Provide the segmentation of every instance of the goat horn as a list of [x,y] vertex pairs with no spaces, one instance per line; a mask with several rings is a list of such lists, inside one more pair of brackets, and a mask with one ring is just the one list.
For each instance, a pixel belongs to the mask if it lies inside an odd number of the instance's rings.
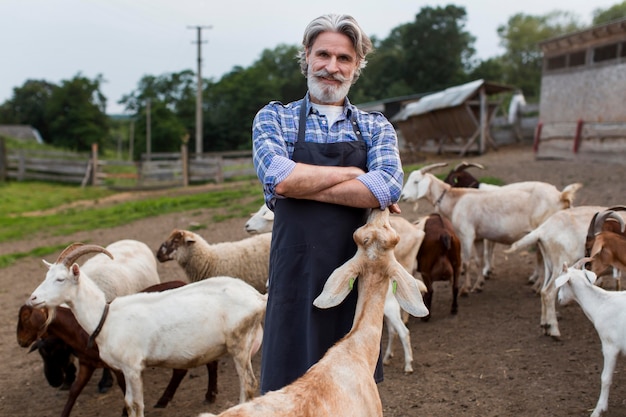
[[429,165],[423,167],[419,170],[421,173],[425,173],[430,171],[434,169],[439,167],[443,167],[448,165],[448,163],[444,162],[439,162],[441,163],[437,163]]
[[577,262],[572,265],[573,268],[578,269],[583,269],[584,265],[587,263],[592,261],[593,259],[590,257],[584,257],[580,259]]
[[624,232],[625,226],[624,220],[612,210],[606,210],[599,214],[594,224],[594,235],[599,234],[602,230],[602,226],[608,218],[612,218],[620,223],[620,231]]
[[104,248],[100,246],[96,245],[86,245],[82,243],[76,243],[71,245],[63,251],[56,263],[62,262],[64,266],[69,267],[80,257],[86,254],[95,252],[99,253],[103,253],[113,259],[113,255]]
[[626,206],[618,205],[620,206],[614,206],[607,209],[607,210],[614,211],[626,211]]
[[482,164],[471,162],[464,161],[460,163],[452,170],[455,172],[460,171],[464,171],[466,168],[471,167],[476,167],[484,170],[485,168]]

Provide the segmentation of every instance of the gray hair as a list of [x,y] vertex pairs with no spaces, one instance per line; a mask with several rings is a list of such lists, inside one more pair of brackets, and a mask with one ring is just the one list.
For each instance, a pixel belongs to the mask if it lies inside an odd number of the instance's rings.
[[328,14],[319,17],[310,22],[305,30],[302,43],[303,49],[297,53],[297,57],[300,64],[301,71],[306,78],[308,71],[308,65],[306,61],[306,51],[312,47],[319,34],[326,32],[336,32],[346,35],[351,41],[355,49],[359,65],[355,72],[353,83],[359,78],[361,71],[367,65],[366,56],[374,49],[370,39],[361,28],[355,19],[349,15]]

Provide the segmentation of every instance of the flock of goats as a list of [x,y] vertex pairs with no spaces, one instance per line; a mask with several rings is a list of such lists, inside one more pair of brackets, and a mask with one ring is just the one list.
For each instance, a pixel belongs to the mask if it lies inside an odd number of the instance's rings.
[[[68,417],[78,396],[98,367],[112,371],[125,396],[124,414],[133,417],[144,415],[142,370],[154,366],[173,369],[169,384],[155,406],[166,407],[188,370],[205,364],[209,373],[206,402],[215,401],[218,357],[232,355],[240,383],[239,404],[222,412],[219,416],[382,416],[382,404],[373,376],[379,352],[383,322],[390,333],[384,361],[389,361],[394,337],[399,336],[405,352],[404,372],[412,372],[412,353],[405,312],[428,321],[434,281],[448,280],[453,292],[451,314],[458,312],[457,296],[480,290],[490,271],[495,243],[510,245],[505,253],[536,247],[536,268],[530,279],[541,296],[542,309],[541,324],[546,335],[560,337],[554,303],[577,301],[600,335],[604,360],[600,397],[591,417],[598,417],[607,410],[609,389],[618,354],[626,349],[626,294],[596,286],[596,278],[618,278],[626,265],[623,207],[573,206],[572,202],[581,184],[572,184],[560,190],[548,183],[533,181],[497,186],[480,183],[465,170],[479,164],[459,164],[443,181],[429,171],[447,165],[441,162],[411,172],[403,189],[401,200],[416,203],[423,198],[434,206],[434,212],[414,224],[385,210],[373,210],[366,224],[354,232],[357,254],[333,272],[314,304],[318,308],[336,307],[349,293],[356,276],[359,296],[353,329],[301,378],[280,390],[256,397],[257,381],[250,361],[261,348],[273,213],[263,207],[246,223],[245,229],[254,236],[238,241],[209,244],[198,233],[175,229],[155,253],[145,244],[135,240],[119,240],[106,247],[77,243],[66,248],[54,263],[49,263],[46,277],[19,310],[17,335],[19,345],[40,351],[46,377],[51,386],[71,385],[61,417]],[[160,282],[156,260],[163,262],[174,260],[182,267],[189,281]],[[99,385],[104,391],[114,378],[106,371]],[[78,258],[96,253],[79,266]],[[73,363],[72,355],[78,359],[78,374]]]

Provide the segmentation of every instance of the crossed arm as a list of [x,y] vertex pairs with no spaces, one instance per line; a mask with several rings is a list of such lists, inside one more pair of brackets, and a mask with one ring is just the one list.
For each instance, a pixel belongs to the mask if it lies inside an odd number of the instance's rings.
[[[379,207],[379,201],[364,184],[355,178],[365,173],[360,168],[351,167],[320,166],[298,163],[289,175],[276,186],[276,193],[287,197],[305,199],[362,208],[372,208]],[[400,213],[400,208],[396,203],[388,207],[392,213]]]

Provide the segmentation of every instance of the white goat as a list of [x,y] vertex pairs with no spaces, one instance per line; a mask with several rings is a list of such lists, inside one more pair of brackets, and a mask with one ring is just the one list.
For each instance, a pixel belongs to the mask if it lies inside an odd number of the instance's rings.
[[186,230],[174,229],[166,241],[162,243],[157,251],[157,259],[161,262],[176,260],[185,272],[188,279],[192,282],[215,276],[230,276],[239,278],[247,282],[260,292],[265,293],[269,274],[269,257],[271,238],[271,234],[263,234],[240,240],[210,244],[198,234]]
[[556,212],[538,227],[512,244],[510,248],[503,252],[511,253],[530,246],[536,245],[541,252],[544,265],[544,276],[541,291],[541,303],[542,307],[540,324],[546,334],[556,339],[560,337],[555,305],[557,292],[553,282],[560,273],[562,264],[572,264],[585,255],[585,244],[588,227],[595,213],[607,209],[601,206],[580,206]]
[[[466,281],[459,292],[466,295],[471,285],[471,276],[470,271],[473,252],[475,242],[485,240],[505,244],[511,244],[538,226],[554,212],[570,207],[576,191],[582,186],[578,183],[569,185],[561,192],[548,183],[537,183],[528,189],[504,187],[491,190],[452,187],[426,171],[434,166],[428,166],[411,173],[402,191],[402,200],[415,202],[422,198],[427,199],[437,210],[450,219],[461,242],[461,253]],[[478,278],[470,291],[481,291],[484,283],[484,277],[479,267]]]
[[[315,307],[330,308],[341,303],[350,292],[355,278],[359,293],[352,330],[348,334],[327,351],[323,358],[293,383],[279,390],[270,392],[249,402],[235,406],[221,413],[221,417],[269,416],[276,417],[291,417],[314,416],[321,417],[382,416],[382,406],[378,390],[373,376],[379,354],[384,304],[390,281],[394,283],[395,295],[403,309],[415,316],[425,316],[428,312],[422,300],[419,283],[395,260],[393,249],[399,239],[397,232],[390,226],[388,209],[383,211],[376,209],[371,214],[366,224],[355,231],[354,239],[358,246],[355,256],[338,268],[330,275],[321,293],[314,302]],[[200,414],[205,417],[213,414]]]
[[593,324],[601,340],[604,363],[601,375],[601,389],[598,401],[590,417],[600,417],[608,408],[608,397],[617,360],[619,354],[626,354],[626,293],[619,291],[607,291],[595,285],[597,275],[591,271],[577,269],[591,258],[583,258],[572,267],[564,266],[560,276],[556,278],[555,285],[558,290],[559,304],[566,304],[573,301],[577,302],[587,317]]
[[81,326],[97,343],[101,359],[113,368],[123,372],[126,384],[125,404],[129,417],[144,416],[142,371],[147,367],[152,366],[180,369],[187,369],[208,363],[227,353],[232,354],[240,380],[240,402],[251,399],[255,393],[257,385],[250,359],[259,350],[262,339],[266,297],[241,280],[228,277],[218,277],[190,284],[168,291],[153,293],[139,293],[115,298],[111,303],[107,303],[103,292],[74,262],[82,255],[95,251],[111,256],[105,249],[95,245],[74,244],[64,251],[54,264],[47,263],[49,270],[45,279],[30,296],[26,304],[36,308],[54,308],[66,302]]
[[107,302],[112,301],[115,297],[139,292],[150,286],[160,283],[156,259],[151,249],[144,243],[136,240],[124,239],[112,243],[105,247],[107,251],[113,255],[114,260],[103,254],[97,254],[83,263],[82,270],[104,291]]
[[[401,309],[390,288],[385,304],[384,317],[388,332],[388,343],[383,358],[383,364],[389,365],[393,356],[393,346],[396,335],[400,338],[404,353],[404,373],[413,373],[412,363],[413,359],[409,330],[405,324],[408,317],[404,318]],[[413,274],[417,269],[417,254],[424,238],[424,232],[418,226],[399,216],[390,216],[390,224],[400,236],[400,241],[394,249],[394,254],[398,262],[405,267],[409,273]],[[271,232],[273,228],[274,218],[274,212],[269,210],[264,203],[245,223],[244,228],[249,234],[259,234]]]

